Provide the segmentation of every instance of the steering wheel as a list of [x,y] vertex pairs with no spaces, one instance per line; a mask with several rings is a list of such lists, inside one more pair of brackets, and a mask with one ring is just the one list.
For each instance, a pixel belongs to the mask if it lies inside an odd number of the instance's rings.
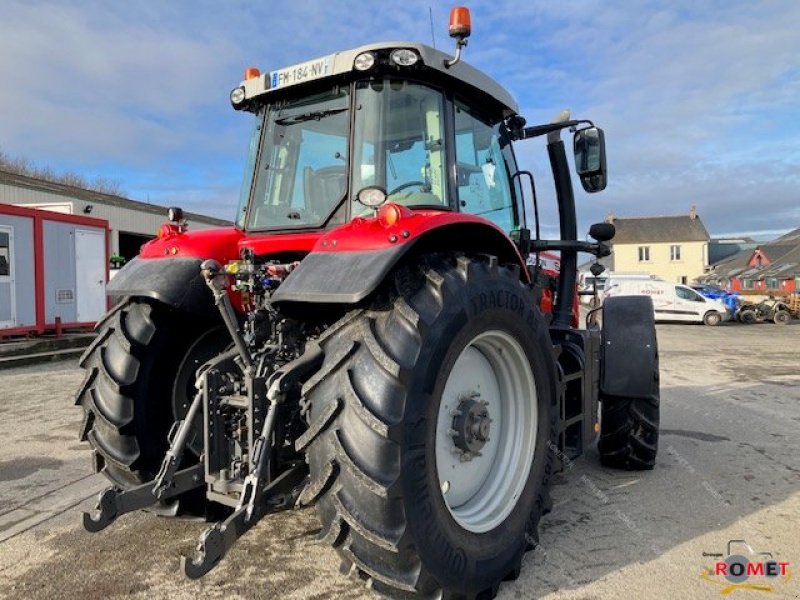
[[425,182],[419,181],[412,181],[401,184],[397,187],[388,193],[387,196],[390,196],[399,192],[407,188],[415,186],[419,186],[421,188],[425,188],[426,186]]

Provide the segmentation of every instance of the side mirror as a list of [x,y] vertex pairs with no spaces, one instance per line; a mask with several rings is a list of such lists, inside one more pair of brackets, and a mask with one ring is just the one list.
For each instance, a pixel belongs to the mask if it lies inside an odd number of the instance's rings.
[[574,138],[574,151],[576,171],[586,192],[591,193],[602,191],[606,186],[607,178],[605,144],[603,130],[596,127],[590,127],[576,131]]
[[596,223],[592,225],[591,224],[588,235],[599,242],[603,242],[610,241],[615,235],[615,226],[610,223]]

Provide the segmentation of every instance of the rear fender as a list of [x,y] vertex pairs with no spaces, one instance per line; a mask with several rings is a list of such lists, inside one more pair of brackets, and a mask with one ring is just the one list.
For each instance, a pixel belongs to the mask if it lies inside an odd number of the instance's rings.
[[461,251],[471,253],[485,253],[497,256],[500,263],[519,264],[521,277],[527,282],[528,275],[525,263],[514,244],[505,233],[492,223],[475,215],[436,211],[413,211],[396,204],[401,216],[394,224],[386,226],[377,219],[356,218],[350,223],[323,236],[301,263],[274,293],[272,300],[276,303],[288,302],[350,304],[358,302],[370,295],[401,260],[409,255],[441,251]]
[[107,285],[107,294],[114,297],[134,296],[151,298],[180,310],[204,316],[213,316],[216,312],[213,297],[201,276],[200,270],[201,258],[185,257],[166,259],[151,259],[136,257],[123,267]]
[[619,296],[606,299],[603,305],[601,359],[601,391],[604,396],[639,398],[651,396],[654,383],[654,371],[657,367],[657,343],[652,298],[644,296]]
[[244,234],[233,227],[198,231],[184,231],[172,224],[165,224],[159,232],[159,237],[143,245],[140,254],[125,265],[107,285],[107,294],[113,297],[135,296],[151,298],[180,310],[203,316],[213,316],[217,314],[212,295],[200,273],[200,265],[204,259],[212,258],[224,263],[238,256],[238,244]]

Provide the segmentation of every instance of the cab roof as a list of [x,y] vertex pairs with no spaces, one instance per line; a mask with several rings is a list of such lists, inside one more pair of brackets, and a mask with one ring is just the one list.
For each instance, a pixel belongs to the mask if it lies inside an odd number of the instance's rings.
[[[354,61],[357,56],[365,52],[380,53],[402,48],[414,50],[420,56],[420,61],[425,68],[434,70],[457,82],[466,84],[485,94],[490,96],[502,106],[507,116],[518,113],[518,105],[509,92],[486,74],[462,61],[449,68],[445,67],[445,61],[450,60],[451,55],[426,45],[407,41],[388,41],[370,44],[338,52],[257,76],[243,81],[241,85],[245,92],[245,99],[249,100],[267,95],[274,91],[355,72]],[[397,67],[399,73],[411,67]]]

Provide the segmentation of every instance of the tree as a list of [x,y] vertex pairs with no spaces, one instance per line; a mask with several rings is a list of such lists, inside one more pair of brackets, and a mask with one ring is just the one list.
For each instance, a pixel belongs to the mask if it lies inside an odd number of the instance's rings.
[[120,196],[124,194],[119,180],[97,176],[90,180],[80,174],[72,172],[57,173],[52,168],[39,166],[27,158],[18,156],[13,157],[0,150],[0,171],[41,179],[51,182],[94,191],[102,193]]

